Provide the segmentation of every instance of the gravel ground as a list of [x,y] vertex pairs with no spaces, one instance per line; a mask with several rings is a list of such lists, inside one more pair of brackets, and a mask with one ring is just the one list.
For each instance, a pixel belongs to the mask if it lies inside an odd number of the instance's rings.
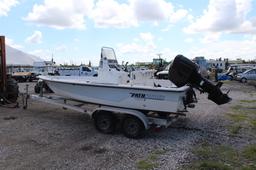
[[[120,133],[109,135],[102,134],[95,130],[92,120],[85,115],[70,110],[66,110],[50,105],[29,100],[29,106],[27,110],[20,108],[10,108],[0,107],[0,169],[88,169],[92,170],[97,169],[137,169],[142,161],[152,163],[151,168],[156,169],[182,169],[183,165],[189,163],[192,148],[199,141],[203,139],[208,140],[218,137],[220,142],[229,140],[230,136],[225,129],[226,124],[225,115],[231,106],[236,104],[240,100],[256,99],[255,90],[255,88],[236,82],[231,82],[224,85],[224,90],[231,89],[230,95],[233,99],[231,103],[225,105],[219,106],[206,99],[206,94],[198,94],[199,101],[194,109],[190,109],[186,117],[182,117],[169,128],[158,131],[148,131],[144,138],[137,140],[128,139]],[[244,142],[243,136],[234,141],[234,143]],[[25,83],[20,84],[20,91],[24,91]],[[33,91],[33,83],[30,83],[30,91]]]

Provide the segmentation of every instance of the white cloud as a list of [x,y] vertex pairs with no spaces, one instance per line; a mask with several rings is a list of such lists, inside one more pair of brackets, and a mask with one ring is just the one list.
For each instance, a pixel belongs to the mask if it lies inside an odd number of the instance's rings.
[[7,16],[8,14],[8,13],[12,7],[16,6],[19,2],[18,0],[0,0],[0,16]]
[[169,13],[173,11],[173,7],[171,3],[169,3],[164,0],[130,0],[131,4],[136,16],[138,19],[144,21],[142,20],[148,21],[146,20],[153,21],[158,21],[163,20],[168,18],[169,14]]
[[210,58],[221,58],[219,57],[232,59],[241,58],[246,60],[249,59],[254,59],[256,56],[256,43],[252,39],[248,39],[248,40],[239,41],[231,40],[219,41],[211,43],[206,44],[200,47],[195,47],[191,48],[188,52],[188,56],[192,56],[190,58],[194,57],[195,56],[204,56],[209,59]]
[[251,11],[252,7],[251,0],[210,0],[208,7],[208,9],[204,11],[203,15],[201,17],[197,18],[186,28],[183,30],[187,33],[193,33],[205,31],[206,32],[220,32],[243,33],[256,33],[256,24],[254,24],[253,20],[248,19],[248,13]]
[[80,42],[80,39],[79,38],[75,38],[74,37],[73,42],[78,43],[76,42]]
[[50,60],[51,59],[51,55],[52,55],[50,50],[41,49],[37,49],[30,52],[30,53],[36,56],[38,56],[43,59],[46,60]]
[[184,41],[187,43],[191,43],[195,40],[191,38],[190,38],[186,38]]
[[52,27],[58,29],[72,28],[75,29],[84,29],[85,27],[86,18],[92,19],[97,27],[114,27],[119,28],[134,27],[138,26],[141,21],[151,21],[154,25],[158,25],[158,22],[163,21],[167,21],[174,24],[186,16],[188,12],[184,9],[179,8],[179,9],[174,10],[174,6],[169,2],[165,0],[129,0],[126,2],[119,2],[115,0],[54,0],[56,1],[48,0],[44,0],[43,3],[34,5],[32,11],[28,13],[24,20],[32,22],[41,25]]
[[18,49],[22,49],[23,47],[23,46],[14,42],[14,40],[6,37],[5,40],[7,45],[8,45],[14,48]]
[[53,0],[55,1],[49,0],[44,0],[44,3],[39,5],[37,4],[34,5],[32,10],[24,19],[27,21],[33,22],[38,24],[39,25],[44,25],[58,29],[70,28],[77,29],[84,29],[85,27],[85,18],[90,12],[93,7],[93,0]]
[[256,35],[255,35],[253,36],[252,36],[251,40],[256,42]]
[[161,52],[163,59],[165,59],[167,61],[171,61],[173,58],[174,60],[174,58],[177,54],[178,53],[173,50],[169,48],[164,48]]
[[134,38],[134,41],[130,43],[124,44],[118,44],[118,51],[123,55],[131,54],[137,57],[140,56],[140,57],[144,57],[155,56],[156,54],[155,49],[156,51],[156,46],[154,42],[155,37],[150,33],[148,32],[143,32],[145,33],[140,33],[138,37]]
[[146,42],[153,42],[154,38],[154,37],[150,32],[146,32],[144,33],[140,33],[140,35],[139,35],[142,40]]
[[123,54],[135,54],[144,56],[148,55],[152,55],[153,52],[155,47],[149,46],[144,44],[140,44],[133,42],[129,44],[119,44],[118,46],[118,50]]
[[172,14],[170,15],[170,19],[169,19],[171,23],[175,23],[186,17],[188,15],[188,11],[184,9],[180,9],[178,10]]
[[64,44],[59,44],[61,45],[57,45],[54,49],[55,52],[62,52],[67,50],[69,48]]
[[99,0],[96,4],[90,15],[90,16],[98,27],[114,27],[119,28],[130,27],[134,27],[138,26],[140,22],[149,21],[153,23],[153,25],[158,26],[158,23],[162,21],[166,21],[171,23],[175,23],[182,19],[187,15],[187,11],[183,9],[179,9],[175,12],[173,5],[165,0],[129,0],[128,3],[120,3],[114,0]]
[[97,27],[116,27],[120,28],[133,26],[137,26],[137,21],[134,16],[133,12],[129,5],[124,3],[121,4],[116,1],[112,0],[99,0],[96,4],[90,16],[94,21]]
[[175,23],[182,19],[187,15],[188,11],[184,9],[179,9],[176,11],[175,12],[174,7],[171,2],[168,2],[164,0],[146,0],[148,1],[142,0],[130,0],[131,4],[132,7],[136,17],[139,21],[153,21],[158,22],[164,20],[166,20],[170,22],[171,23]]
[[26,42],[34,44],[37,44],[42,42],[42,33],[39,31],[34,31],[34,33],[26,39]]
[[173,24],[169,24],[168,26],[160,30],[163,32],[166,32],[170,30],[173,26]]
[[204,36],[201,40],[202,43],[209,43],[218,41],[220,39],[221,33],[219,32],[215,33],[208,33],[205,35]]

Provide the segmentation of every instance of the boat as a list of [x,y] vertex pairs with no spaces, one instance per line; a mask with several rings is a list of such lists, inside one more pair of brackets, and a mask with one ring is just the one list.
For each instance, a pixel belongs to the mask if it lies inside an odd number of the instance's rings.
[[180,113],[186,111],[186,107],[192,102],[191,88],[187,86],[178,87],[169,80],[161,80],[147,77],[143,79],[143,76],[136,76],[137,72],[125,72],[118,64],[114,50],[108,47],[103,47],[101,50],[101,56],[98,73],[97,77],[58,76],[40,76],[39,78],[45,82],[55,94],[83,102],[99,104],[105,106],[138,110],[143,112]]

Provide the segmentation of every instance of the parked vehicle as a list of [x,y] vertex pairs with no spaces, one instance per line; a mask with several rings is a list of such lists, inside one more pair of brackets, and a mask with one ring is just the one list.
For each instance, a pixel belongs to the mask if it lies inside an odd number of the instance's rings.
[[63,76],[97,76],[97,71],[94,69],[90,67],[84,66],[80,66],[78,67],[62,67],[57,69],[56,72],[58,75]]
[[32,82],[32,81],[37,79],[36,76],[37,75],[31,72],[16,72],[14,73],[13,73],[11,77],[18,82],[28,82],[26,81]]
[[7,74],[6,61],[6,55],[5,40],[5,36],[0,36],[0,105],[14,103],[16,103],[18,97],[19,89],[17,82]]
[[156,77],[159,79],[168,79],[169,68],[170,68],[171,63],[167,65],[164,70],[156,73]]
[[252,68],[254,69],[250,69],[242,73],[241,73],[236,76],[236,80],[241,81],[239,82],[246,83],[247,81],[248,80],[256,80],[256,68]]
[[232,76],[228,75],[230,74],[224,73],[222,74],[218,74],[218,81],[228,80],[232,80]]
[[252,69],[256,66],[250,65],[246,65],[241,64],[237,65],[231,65],[228,69],[227,71],[228,75],[232,78],[230,79],[234,79],[239,73],[242,73],[246,71],[247,70]]

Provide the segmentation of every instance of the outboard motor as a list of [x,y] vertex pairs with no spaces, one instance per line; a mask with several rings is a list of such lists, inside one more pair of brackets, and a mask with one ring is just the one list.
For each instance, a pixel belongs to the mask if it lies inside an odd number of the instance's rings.
[[185,57],[182,55],[177,55],[174,60],[170,67],[168,76],[170,81],[172,81],[175,85],[179,87],[183,86],[187,84],[197,89],[202,92],[206,92],[210,95],[208,95],[208,99],[213,101],[214,102],[219,105],[227,103],[231,101],[232,99],[226,94],[222,93],[221,89],[219,88],[223,85],[220,81],[217,85],[214,85],[213,83],[206,79],[202,77],[198,71],[198,66],[190,60]]

